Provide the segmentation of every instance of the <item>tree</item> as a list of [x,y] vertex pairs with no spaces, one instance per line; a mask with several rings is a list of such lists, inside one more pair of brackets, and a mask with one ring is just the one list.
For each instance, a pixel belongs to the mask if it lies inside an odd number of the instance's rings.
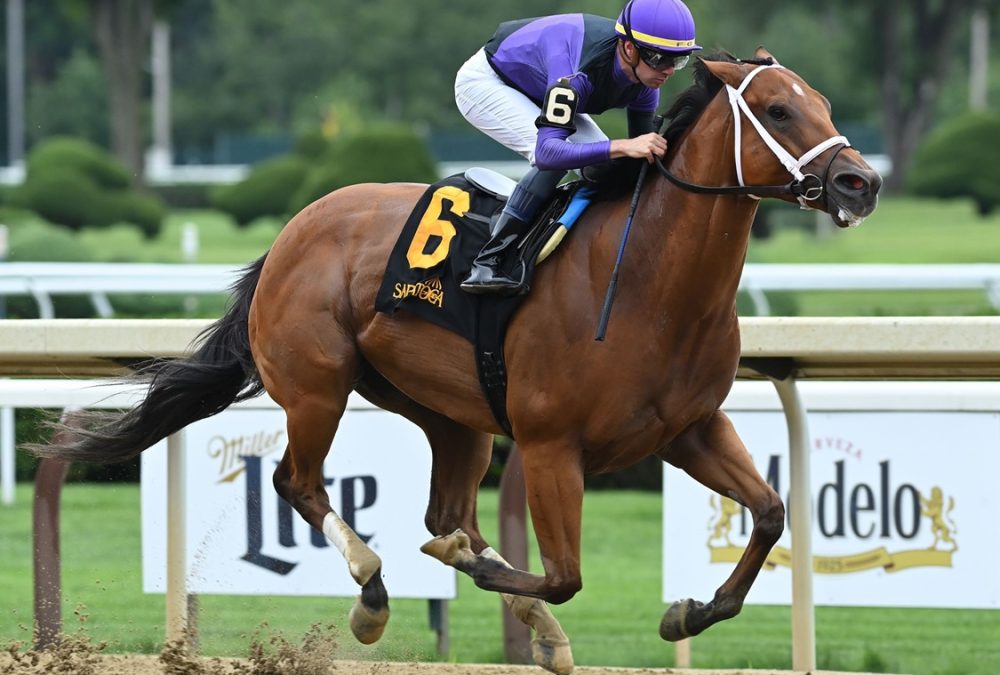
[[968,24],[969,13],[976,0],[884,0],[873,7],[866,2],[873,16],[874,38],[870,43],[877,46],[876,63],[880,65],[883,126],[887,151],[893,161],[893,171],[886,181],[886,189],[899,190],[905,184],[914,154],[922,138],[931,126],[933,113],[943,84],[957,57],[957,48],[962,31]]
[[93,0],[90,4],[94,33],[107,80],[112,152],[130,171],[137,183],[143,174],[144,138],[142,127],[142,98],[144,70],[143,65],[149,61],[149,46],[154,14],[154,0]]
[[835,0],[820,7],[776,0],[766,0],[756,3],[731,3],[720,0],[706,0],[693,6],[699,25],[699,42],[709,47],[715,39],[739,54],[746,53],[751,41],[766,42],[770,50],[827,94],[832,101],[836,120],[860,121],[866,107],[878,108],[885,148],[893,163],[893,170],[886,182],[886,189],[899,190],[905,183],[917,145],[933,124],[939,107],[942,88],[953,69],[963,58],[962,39],[973,7],[979,5],[995,10],[999,0],[880,0]]

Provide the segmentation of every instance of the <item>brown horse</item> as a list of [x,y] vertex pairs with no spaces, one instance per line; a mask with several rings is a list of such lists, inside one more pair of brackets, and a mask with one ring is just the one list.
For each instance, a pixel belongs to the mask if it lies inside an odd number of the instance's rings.
[[537,270],[533,290],[511,322],[504,345],[509,377],[507,412],[522,455],[528,500],[545,574],[512,569],[480,535],[476,515],[477,490],[491,457],[491,435],[502,432],[480,389],[472,346],[455,334],[402,312],[378,314],[373,307],[389,253],[424,184],[358,185],[338,190],[304,209],[289,222],[266,256],[250,266],[234,290],[234,305],[204,336],[190,358],[155,364],[139,376],[151,381],[146,398],[131,411],[105,418],[72,443],[40,449],[40,454],[87,461],[116,461],[130,457],[174,431],[265,389],[287,413],[288,446],[273,478],[277,492],[339,548],[362,592],[351,613],[351,628],[362,643],[377,641],[389,616],[378,558],[331,508],[321,470],[352,390],[421,426],[429,440],[434,460],[425,525],[434,536],[423,551],[470,575],[481,588],[501,592],[518,618],[536,628],[534,659],[550,671],[566,674],[573,666],[569,643],[544,602],[563,603],[581,589],[580,542],[584,475],[621,469],[653,454],[751,510],[754,526],[748,547],[732,573],[710,602],[680,601],[669,607],[659,627],[663,638],[675,641],[737,614],[768,553],[783,531],[784,506],[762,478],[720,406],[731,388],[741,351],[735,299],[757,202],[748,192],[798,201],[828,212],[838,225],[856,224],[874,210],[881,179],[833,128],[828,102],[796,74],[777,65],[763,49],[749,63],[719,55],[696,66],[696,82],[670,110],[668,161],[647,177],[634,218],[607,340],[593,340],[626,218],[627,198],[597,202],[584,214],[573,235]]

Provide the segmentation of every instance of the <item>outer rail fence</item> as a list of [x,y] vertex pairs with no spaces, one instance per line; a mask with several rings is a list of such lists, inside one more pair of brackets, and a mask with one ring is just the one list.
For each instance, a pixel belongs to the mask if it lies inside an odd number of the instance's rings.
[[150,263],[64,263],[2,262],[0,266],[0,297],[31,295],[37,304],[40,319],[56,319],[52,296],[88,295],[96,313],[103,318],[114,317],[114,308],[108,296],[112,294],[153,294],[208,295],[224,293],[239,276],[240,268],[229,265]]
[[[109,319],[115,315],[109,294],[153,294],[208,295],[225,293],[239,275],[239,268],[227,265],[187,264],[79,263],[36,263],[0,262],[0,297],[31,295],[37,303],[40,319],[56,318],[52,296],[71,295],[88,295],[98,316]],[[747,263],[739,287],[749,295],[758,316],[767,316],[772,311],[766,293],[775,291],[914,290],[963,290],[984,292],[994,308],[1000,311],[1000,264],[809,264]]]
[[747,263],[744,268],[739,288],[749,294],[757,316],[767,316],[771,313],[766,291],[864,291],[979,290],[984,292],[993,308],[1000,312],[1000,264],[857,264]]
[[[1000,317],[761,318],[741,319],[742,357],[737,377],[773,381],[788,421],[791,473],[792,597],[793,669],[807,672],[816,668],[814,605],[812,593],[812,568],[809,432],[797,381],[803,379],[875,380],[910,379],[1000,380]],[[208,322],[200,320],[16,320],[0,322],[0,376],[106,376],[121,373],[126,366],[151,358],[181,356]],[[167,624],[170,638],[182,634],[187,609],[183,574],[167,574]],[[183,489],[174,478],[179,473],[170,471],[167,491]],[[177,553],[168,548],[168,569],[176,569]],[[171,447],[171,460],[182,461],[181,454]]]

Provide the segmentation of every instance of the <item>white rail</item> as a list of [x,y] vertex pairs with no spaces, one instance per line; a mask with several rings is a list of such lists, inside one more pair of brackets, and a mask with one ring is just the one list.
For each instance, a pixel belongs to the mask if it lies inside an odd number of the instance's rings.
[[[52,295],[88,295],[99,317],[110,318],[115,314],[108,294],[168,294],[185,295],[225,293],[239,275],[240,266],[227,265],[149,263],[22,263],[0,262],[0,296],[31,295],[38,305],[40,319],[55,318]],[[748,293],[758,316],[769,316],[771,311],[766,292],[783,291],[916,290],[967,290],[984,292],[994,308],[1000,311],[1000,264],[863,264],[747,263],[744,269],[739,289]]]
[[754,304],[756,316],[769,316],[771,309],[765,292],[772,291],[850,291],[967,290],[985,292],[993,308],[1000,311],[1000,264],[862,264],[746,263],[739,288],[748,293]]
[[98,315],[103,318],[111,318],[115,313],[107,294],[172,294],[185,295],[226,293],[239,276],[240,268],[232,265],[145,263],[62,263],[4,262],[0,265],[0,296],[29,295],[35,299],[42,319],[56,318],[51,296],[66,295],[88,295]]

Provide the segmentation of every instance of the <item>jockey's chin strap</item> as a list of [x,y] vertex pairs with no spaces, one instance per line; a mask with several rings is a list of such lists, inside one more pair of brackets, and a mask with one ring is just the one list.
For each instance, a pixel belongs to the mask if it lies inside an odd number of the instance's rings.
[[[718,194],[742,194],[758,200],[763,196],[779,196],[791,194],[797,199],[803,209],[813,208],[807,203],[819,199],[823,194],[829,169],[839,152],[851,144],[846,137],[838,135],[821,142],[797,159],[786,150],[767,130],[752,112],[743,95],[757,74],[769,68],[784,69],[780,64],[759,65],[748,74],[738,88],[725,84],[734,119],[734,159],[739,186],[706,186],[690,183],[671,174],[665,167],[660,158],[656,158],[657,167],[662,175],[679,187],[692,192]],[[745,114],[763,141],[787,171],[793,176],[794,180],[785,185],[757,186],[747,186],[744,182],[741,153],[742,147],[742,136],[741,111]],[[834,146],[840,146],[828,162],[822,179],[815,174],[802,172],[802,168],[821,154]]]

